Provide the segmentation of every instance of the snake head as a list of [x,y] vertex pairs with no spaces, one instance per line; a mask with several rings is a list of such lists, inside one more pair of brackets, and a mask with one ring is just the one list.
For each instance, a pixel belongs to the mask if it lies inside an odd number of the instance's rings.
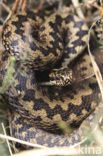
[[73,71],[71,69],[67,68],[62,68],[58,69],[53,69],[51,73],[49,74],[50,82],[51,83],[53,83],[58,86],[66,86],[71,84],[73,79]]

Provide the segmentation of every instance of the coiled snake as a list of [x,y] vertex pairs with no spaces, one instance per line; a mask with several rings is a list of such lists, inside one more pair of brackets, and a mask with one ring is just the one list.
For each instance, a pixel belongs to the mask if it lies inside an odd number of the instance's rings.
[[[71,135],[69,136],[65,136],[62,134],[58,125],[61,121],[64,125],[65,123],[73,128],[78,127],[86,117],[89,126],[92,122],[93,117],[94,119],[95,112],[88,118],[87,118],[95,108],[98,103],[98,99],[99,89],[95,77],[92,77],[85,80],[81,80],[77,81],[76,78],[81,78],[81,76],[90,75],[93,71],[90,59],[86,52],[82,53],[86,45],[88,37],[88,29],[85,23],[75,15],[70,14],[68,11],[54,11],[47,8],[38,11],[36,10],[28,10],[25,12],[20,12],[12,15],[10,19],[4,24],[2,36],[3,44],[6,50],[6,51],[2,53],[1,64],[0,68],[1,80],[5,79],[7,69],[10,64],[10,56],[12,55],[16,58],[15,69],[13,75],[13,82],[8,85],[8,88],[3,95],[7,102],[13,106],[16,111],[13,111],[11,122],[12,132],[15,137],[24,140],[34,143],[36,143],[50,147],[59,146],[69,146],[79,142],[82,140],[82,136],[83,130],[82,126]],[[58,78],[59,73],[65,74],[63,77]],[[50,79],[49,75],[55,76]],[[47,86],[46,84],[47,80],[49,82]],[[43,81],[44,85],[41,85]]]

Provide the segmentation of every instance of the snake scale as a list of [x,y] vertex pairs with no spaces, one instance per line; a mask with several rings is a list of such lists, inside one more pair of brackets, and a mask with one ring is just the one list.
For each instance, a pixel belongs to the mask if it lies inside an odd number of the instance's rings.
[[[83,132],[82,123],[84,119],[90,125],[93,121],[95,114],[94,110],[98,103],[99,99],[99,90],[97,82],[95,76],[82,81],[77,82],[75,78],[81,76],[81,74],[89,76],[93,71],[90,59],[87,52],[83,52],[86,46],[88,37],[88,29],[85,23],[75,15],[70,14],[69,12],[64,10],[62,11],[56,11],[47,7],[47,8],[39,10],[29,10],[22,12],[17,13],[12,15],[10,19],[5,23],[3,29],[2,38],[3,44],[6,50],[1,54],[0,73],[0,79],[2,83],[5,78],[8,67],[10,64],[10,56],[13,55],[16,59],[15,67],[13,75],[13,80],[8,86],[8,88],[2,96],[14,109],[12,112],[11,123],[12,132],[14,137],[33,143],[35,143],[49,147],[62,146],[62,147],[67,146],[73,145],[81,141]],[[70,84],[66,86],[62,86],[54,85],[50,86],[44,85],[40,85],[41,82],[46,81],[50,81],[49,75],[55,68],[62,69],[68,69],[67,72],[71,69],[73,77],[72,78]],[[61,131],[59,125],[60,122],[68,125],[74,128],[78,127],[81,123],[81,126],[72,134],[66,137]],[[57,81],[57,76],[53,80]]]

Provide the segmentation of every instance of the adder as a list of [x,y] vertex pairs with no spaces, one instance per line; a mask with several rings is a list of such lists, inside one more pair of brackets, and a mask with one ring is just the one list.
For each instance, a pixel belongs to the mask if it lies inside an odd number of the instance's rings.
[[[91,125],[97,112],[94,111],[99,101],[99,96],[100,92],[95,76],[84,79],[89,75],[93,74],[92,64],[87,51],[84,50],[87,44],[88,36],[88,28],[83,20],[79,19],[79,17],[70,13],[65,9],[61,11],[56,9],[56,10],[51,6],[38,10],[34,10],[30,9],[25,11],[23,7],[20,7],[21,11],[12,14],[8,21],[4,24],[2,34],[2,40],[5,50],[1,55],[0,73],[1,77],[1,83],[5,80],[6,75],[11,62],[9,61],[12,55],[16,60],[13,73],[13,78],[10,82],[6,91],[2,95],[6,102],[10,104],[13,108],[11,120],[11,127],[13,135],[17,138],[34,143],[50,147],[61,146],[63,147],[73,145],[80,142],[84,136],[83,134],[84,130],[83,126],[83,121],[87,122],[89,127]],[[77,128],[72,134],[65,136],[59,127],[59,123],[65,124],[73,128]],[[94,54],[102,68],[102,53],[100,59],[96,52]]]

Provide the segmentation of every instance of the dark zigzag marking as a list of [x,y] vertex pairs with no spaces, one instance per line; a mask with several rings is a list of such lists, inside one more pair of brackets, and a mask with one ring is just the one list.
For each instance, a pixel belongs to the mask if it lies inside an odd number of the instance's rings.
[[[34,131],[29,130],[34,126],[30,123],[28,124],[24,121],[23,117],[19,117],[17,120],[16,122],[15,120],[15,125],[18,125],[16,124],[22,125],[22,127],[17,129],[13,127],[16,127],[14,126],[13,125],[11,121],[11,123],[13,135],[15,135],[17,138],[22,139],[26,141],[30,141],[28,140],[33,139],[35,140],[36,138],[37,143],[42,145],[46,143],[46,145],[47,143],[49,147],[53,147],[54,145],[57,146],[69,146],[73,144],[78,142],[81,139],[79,134],[76,134],[76,138],[75,136],[69,137],[70,136],[66,137],[63,135],[59,135],[51,134],[50,136],[46,137],[49,133],[46,132],[38,129],[39,128],[34,128]],[[26,134],[24,135],[20,135],[24,132],[26,131]],[[61,144],[60,139],[62,140],[63,138],[63,142]],[[12,120],[14,123],[13,119],[14,121],[14,117],[12,117]],[[40,135],[40,136],[38,135],[39,133]],[[72,140],[71,141],[71,142],[68,141]],[[23,127],[24,125],[24,129]]]
[[[61,106],[57,104],[55,107],[56,108],[51,109],[47,103],[45,102],[44,101],[44,100],[40,98],[41,99],[35,99],[35,95],[33,90],[27,90],[25,93],[25,95],[23,99],[25,101],[29,101],[33,100],[34,102],[34,109],[35,111],[43,109],[46,110],[47,116],[48,118],[53,119],[53,116],[57,114],[60,114],[62,118],[63,121],[66,121],[69,117],[71,113],[73,113],[77,115],[78,116],[80,116],[82,111],[85,108],[88,112],[91,108],[91,101],[93,97],[91,96],[93,95],[90,95],[82,97],[82,104],[78,106],[79,105],[74,105],[71,103],[68,104],[68,108],[67,111],[63,110]],[[88,98],[88,105],[86,105],[86,102]]]

